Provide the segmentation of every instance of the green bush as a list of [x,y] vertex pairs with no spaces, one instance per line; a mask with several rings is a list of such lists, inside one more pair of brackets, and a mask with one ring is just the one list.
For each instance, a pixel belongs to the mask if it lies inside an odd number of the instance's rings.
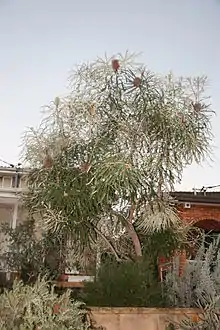
[[162,257],[169,258],[173,253],[173,251],[181,249],[186,249],[187,247],[186,240],[184,236],[186,234],[182,231],[176,231],[171,228],[164,230],[145,235],[141,233],[139,235],[141,242],[142,246],[142,250],[144,258],[151,260],[152,264],[157,265],[158,257]]
[[157,270],[153,263],[148,262],[145,260],[140,260],[136,262],[130,262],[132,261],[118,263],[113,261],[107,261],[102,264],[97,277],[96,277],[94,282],[85,283],[85,286],[83,294],[83,300],[90,306],[127,307],[125,306],[134,307],[160,307],[164,306],[162,296],[161,285],[158,281],[157,274]]
[[59,330],[69,329],[76,330],[84,330],[89,329],[88,325],[85,321],[86,312],[81,303],[70,300],[70,292],[66,291],[63,295],[57,296],[54,291],[45,280],[38,279],[34,285],[25,285],[21,282],[15,282],[13,286],[12,290],[7,290],[2,294],[0,296],[0,330],[7,330]]
[[5,244],[7,247],[7,251],[1,250],[1,256],[11,270],[18,271],[20,274],[21,280],[25,283],[35,282],[39,275],[43,276],[48,275],[52,278],[57,277],[58,264],[59,246],[56,238],[48,236],[44,236],[38,239],[37,240],[34,221],[28,220],[20,224],[13,230],[8,224],[4,224],[1,228],[1,232],[5,237]]

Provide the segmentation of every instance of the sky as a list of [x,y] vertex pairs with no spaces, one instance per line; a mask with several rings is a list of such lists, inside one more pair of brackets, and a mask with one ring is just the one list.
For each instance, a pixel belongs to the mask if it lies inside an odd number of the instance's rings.
[[178,190],[187,190],[220,184],[220,96],[218,92],[220,68],[220,0],[114,0],[110,1],[100,0],[0,0],[0,158],[11,163],[17,163],[19,159],[21,140],[24,130],[29,126],[37,126],[40,122],[40,110],[43,105],[47,104],[57,96],[66,93],[68,73],[75,65],[84,61],[93,60],[98,56],[102,56],[106,53],[111,56],[119,52],[123,53],[127,50],[137,53],[142,52],[140,60],[148,65],[151,70],[160,73],[166,73],[171,70],[177,75],[190,76],[207,75],[209,79],[209,92],[212,96],[212,102],[216,115],[213,120],[214,146],[212,162],[204,162],[201,166],[193,165],[184,171],[182,184],[177,186]]

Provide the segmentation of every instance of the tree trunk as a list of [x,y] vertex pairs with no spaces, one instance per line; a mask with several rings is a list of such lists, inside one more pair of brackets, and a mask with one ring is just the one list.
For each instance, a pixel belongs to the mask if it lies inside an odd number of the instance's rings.
[[132,223],[132,221],[135,209],[135,205],[133,203],[130,209],[128,219],[127,217],[126,228],[127,232],[132,240],[136,256],[139,257],[143,256],[142,255],[142,251],[140,241],[138,236]]

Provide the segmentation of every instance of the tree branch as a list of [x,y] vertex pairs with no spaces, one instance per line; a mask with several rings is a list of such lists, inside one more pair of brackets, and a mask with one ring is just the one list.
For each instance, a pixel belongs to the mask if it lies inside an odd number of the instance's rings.
[[114,246],[113,245],[103,233],[95,227],[94,228],[95,232],[104,240],[115,256],[115,257],[117,261],[121,261],[121,258],[119,257],[117,252]]
[[133,218],[135,209],[135,204],[133,203],[130,208],[128,218],[125,218],[126,224],[126,229],[129,235],[132,240],[135,252],[137,257],[141,257],[142,255],[142,251],[140,241],[138,236],[132,223]]

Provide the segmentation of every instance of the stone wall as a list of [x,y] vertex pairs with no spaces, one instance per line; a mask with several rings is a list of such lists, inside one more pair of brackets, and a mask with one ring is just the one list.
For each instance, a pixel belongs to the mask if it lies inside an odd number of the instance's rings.
[[178,322],[187,316],[191,317],[195,316],[198,311],[193,309],[168,309],[146,308],[91,308],[92,316],[97,325],[103,326],[105,330],[165,330],[167,325],[171,321]]

